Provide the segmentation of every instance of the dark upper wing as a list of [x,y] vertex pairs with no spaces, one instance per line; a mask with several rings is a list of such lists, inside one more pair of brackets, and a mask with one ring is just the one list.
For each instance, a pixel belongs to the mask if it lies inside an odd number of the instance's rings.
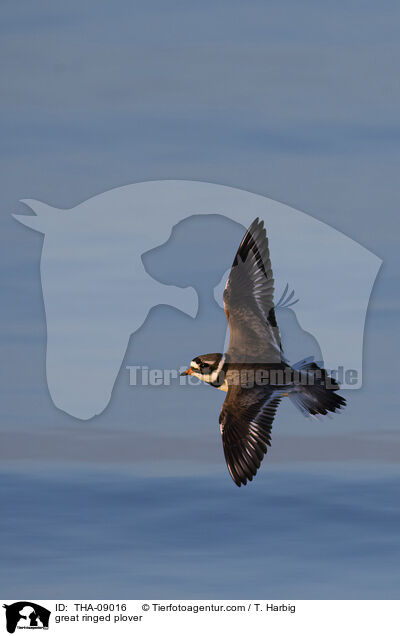
[[270,443],[271,437],[272,423],[281,398],[279,392],[272,389],[270,394],[266,396],[265,388],[256,387],[252,389],[243,389],[239,386],[232,385],[228,388],[228,393],[222,408],[219,420],[225,458],[230,473],[237,486],[245,485],[247,480],[251,481],[258,469]]
[[257,218],[251,225],[245,235],[236,254],[223,296],[224,300],[224,307],[230,329],[229,359],[233,361],[272,363],[281,363],[280,338],[275,316],[273,295],[274,291],[274,283],[269,254],[268,241],[263,223]]

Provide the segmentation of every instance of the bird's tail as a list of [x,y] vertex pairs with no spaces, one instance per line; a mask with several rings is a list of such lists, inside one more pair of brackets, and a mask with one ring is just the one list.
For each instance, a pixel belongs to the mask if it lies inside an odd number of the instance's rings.
[[289,393],[289,397],[297,408],[307,417],[321,415],[325,415],[329,412],[335,412],[346,405],[346,400],[335,392],[340,388],[336,381],[330,377],[327,371],[314,362],[314,357],[309,357],[292,366],[294,382],[292,390]]

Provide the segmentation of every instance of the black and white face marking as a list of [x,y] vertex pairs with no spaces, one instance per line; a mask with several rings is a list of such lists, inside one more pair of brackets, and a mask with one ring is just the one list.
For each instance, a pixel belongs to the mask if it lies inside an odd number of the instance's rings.
[[210,384],[217,382],[219,375],[223,368],[225,361],[225,356],[221,354],[205,354],[205,355],[197,357],[191,361],[190,367],[193,375],[203,381]]

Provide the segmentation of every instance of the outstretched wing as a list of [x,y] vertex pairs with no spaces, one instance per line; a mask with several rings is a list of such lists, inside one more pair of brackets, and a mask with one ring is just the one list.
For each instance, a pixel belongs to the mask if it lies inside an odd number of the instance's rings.
[[225,458],[231,476],[237,486],[245,485],[247,480],[251,481],[255,475],[268,448],[271,444],[271,436],[272,424],[281,396],[278,391],[271,389],[270,395],[266,394],[265,388],[243,389],[239,386],[232,385],[228,388],[228,393],[222,408],[219,420]]
[[281,363],[280,337],[275,315],[273,298],[274,290],[274,282],[269,253],[268,242],[263,222],[256,218],[247,231],[240,245],[235,257],[223,296],[225,312],[228,320],[230,331],[230,341],[228,351],[230,361],[269,363]]

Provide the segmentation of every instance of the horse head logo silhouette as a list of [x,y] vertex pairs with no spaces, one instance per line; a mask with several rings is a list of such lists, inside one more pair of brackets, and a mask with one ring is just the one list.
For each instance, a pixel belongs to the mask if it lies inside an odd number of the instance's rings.
[[5,604],[3,606],[6,611],[6,626],[9,633],[14,633],[17,627],[29,628],[38,628],[47,629],[49,624],[49,620],[51,612],[45,608],[37,604],[30,601],[21,601],[9,605]]
[[[108,403],[131,336],[143,325],[150,310],[157,305],[166,304],[195,318],[199,299],[188,278],[175,284],[163,284],[146,271],[144,254],[168,241],[174,226],[191,216],[219,214],[246,228],[257,215],[264,220],[268,233],[277,290],[282,290],[287,281],[302,300],[296,307],[296,318],[301,329],[315,337],[327,367],[332,369],[340,365],[359,370],[358,383],[349,388],[361,387],[363,334],[366,311],[373,283],[381,263],[380,259],[348,237],[302,212],[261,196],[221,185],[186,181],[152,181],[126,186],[100,194],[70,209],[58,209],[34,200],[23,200],[36,215],[14,215],[18,221],[44,235],[40,269],[47,328],[46,372],[49,391],[55,405],[75,418],[88,419],[102,412]],[[217,237],[211,234],[199,253],[193,249],[191,258],[203,258],[220,248]],[[232,258],[237,248],[236,240],[227,248]],[[207,295],[202,282],[196,286]],[[218,285],[214,296],[223,295]],[[294,313],[289,307],[281,310]],[[186,265],[190,274],[190,261]]]

